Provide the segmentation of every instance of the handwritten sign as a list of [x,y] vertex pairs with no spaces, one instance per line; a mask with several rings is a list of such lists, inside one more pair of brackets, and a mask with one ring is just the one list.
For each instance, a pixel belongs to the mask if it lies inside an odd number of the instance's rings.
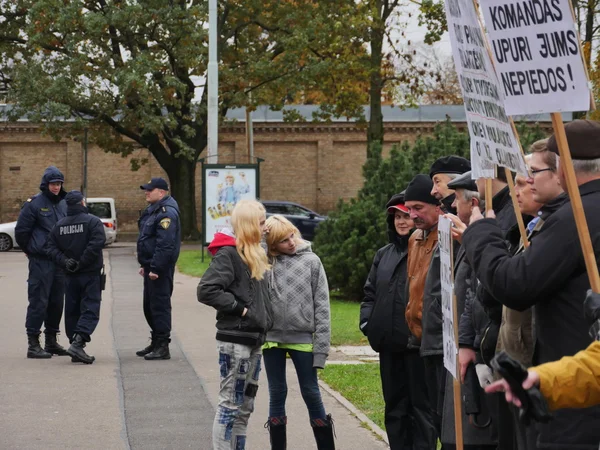
[[569,0],[481,0],[481,5],[490,41],[490,45],[495,62],[495,67],[505,101],[506,112],[510,115],[545,113],[571,111],[587,111],[590,106],[590,89],[581,53],[577,31]]
[[457,377],[456,356],[458,352],[455,338],[454,297],[454,288],[452,258],[452,248],[451,221],[441,216],[438,223],[438,237],[440,257],[441,295],[442,304],[443,322],[442,328],[443,334],[444,366],[456,379]]

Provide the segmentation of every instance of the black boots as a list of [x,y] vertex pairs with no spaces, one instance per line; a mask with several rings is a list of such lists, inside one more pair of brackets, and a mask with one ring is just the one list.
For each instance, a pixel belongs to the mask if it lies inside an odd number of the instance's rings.
[[96,358],[87,354],[84,349],[86,345],[86,342],[82,336],[78,334],[73,335],[73,341],[71,345],[67,351],[72,358],[72,362],[81,362],[85,364],[92,364]]
[[150,345],[149,345],[143,349],[136,352],[137,357],[138,356],[143,357],[147,355],[153,351],[156,343],[155,340],[154,333],[151,333],[151,340]]
[[286,433],[287,417],[283,416],[284,417],[270,417],[266,423],[264,427],[269,429],[271,448],[271,450],[286,450],[287,446]]
[[335,448],[333,426],[333,421],[330,414],[328,414],[325,419],[311,419],[311,424],[316,441],[318,450],[334,450]]
[[53,333],[45,332],[45,351],[53,355],[64,356],[68,355],[67,350],[58,343],[57,338],[57,333]]
[[163,337],[155,337],[155,344],[153,350],[149,353],[144,356],[144,360],[166,360],[170,359],[170,355],[169,348],[170,339]]
[[27,358],[40,359],[46,359],[52,357],[51,353],[49,353],[41,348],[39,340],[39,333],[37,334],[28,334],[28,343]]

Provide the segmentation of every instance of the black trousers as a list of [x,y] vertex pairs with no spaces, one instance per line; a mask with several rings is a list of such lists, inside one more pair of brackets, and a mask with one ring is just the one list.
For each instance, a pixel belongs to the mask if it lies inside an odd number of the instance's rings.
[[65,284],[65,278],[63,270],[54,264],[51,260],[30,255],[29,260],[28,295],[28,305],[25,324],[27,334],[39,334],[42,326],[45,325],[45,332],[54,334],[59,332],[59,327],[62,316],[64,306]]
[[173,290],[173,286],[174,266],[165,272],[161,272],[156,280],[151,280],[148,276],[150,269],[144,267],[144,283],[143,304],[144,314],[147,322],[152,331],[154,337],[170,338],[172,320],[171,319],[171,297]]
[[383,350],[379,352],[380,362],[380,371],[385,407],[385,423],[389,442],[391,450],[435,450],[437,437],[429,405],[425,380],[423,362],[417,351],[396,352]]
[[70,342],[75,334],[80,334],[88,343],[99,321],[101,298],[100,274],[75,274],[66,276],[65,324],[66,332]]
[[443,355],[434,355],[430,356],[424,356],[423,359],[425,370],[425,377],[432,415],[437,434],[437,437],[441,437],[441,428],[444,402],[446,378],[447,371],[444,367],[443,362]]

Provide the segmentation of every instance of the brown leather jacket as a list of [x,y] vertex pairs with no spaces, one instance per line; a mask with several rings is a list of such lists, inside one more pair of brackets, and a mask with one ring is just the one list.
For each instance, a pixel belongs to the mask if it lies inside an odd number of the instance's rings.
[[408,302],[405,315],[408,326],[413,336],[420,340],[422,335],[422,319],[423,299],[426,279],[433,253],[437,245],[438,239],[437,224],[426,232],[422,230],[417,230],[410,236],[408,247]]

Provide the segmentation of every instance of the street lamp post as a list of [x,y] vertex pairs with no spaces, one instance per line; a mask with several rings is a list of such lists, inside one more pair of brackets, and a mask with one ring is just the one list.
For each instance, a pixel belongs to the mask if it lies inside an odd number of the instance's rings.
[[207,163],[212,164],[218,163],[218,129],[219,121],[218,98],[218,58],[217,45],[218,29],[217,0],[209,0],[209,57],[207,78],[208,90],[208,118],[207,122],[208,142]]

